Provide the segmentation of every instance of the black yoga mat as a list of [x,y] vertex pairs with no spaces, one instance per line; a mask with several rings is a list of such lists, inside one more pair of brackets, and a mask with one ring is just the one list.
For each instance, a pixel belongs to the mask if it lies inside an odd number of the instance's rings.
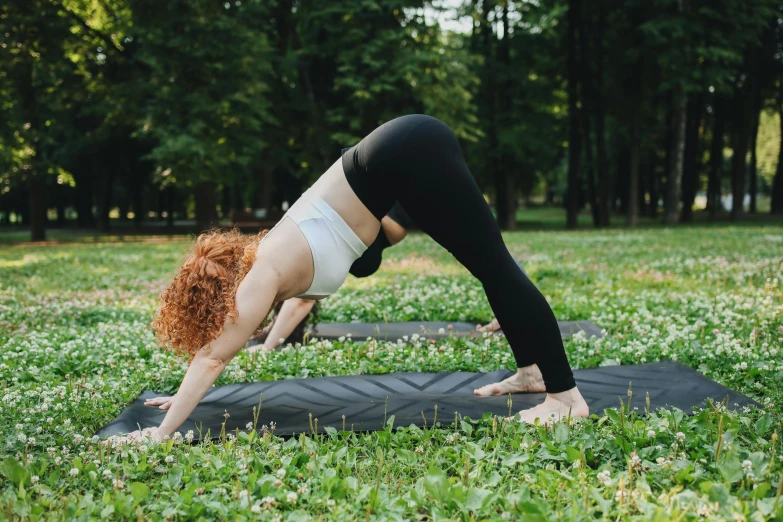
[[[320,323],[308,330],[310,337],[314,338],[335,340],[340,337],[350,335],[355,340],[364,340],[368,337],[395,342],[405,336],[411,337],[414,333],[432,340],[452,336],[479,336],[483,335],[476,331],[476,324],[464,322],[420,322],[372,323]],[[578,331],[584,331],[587,337],[602,337],[601,328],[589,321],[560,321],[558,324],[562,338],[566,339]],[[443,334],[439,333],[440,329],[444,330]]]
[[[395,426],[424,425],[423,413],[428,426],[432,425],[437,404],[437,419],[445,424],[452,422],[456,413],[476,419],[488,412],[500,415],[509,415],[508,396],[480,397],[473,395],[474,388],[500,381],[512,373],[507,370],[499,370],[487,374],[466,372],[420,373],[402,373],[379,375],[362,375],[269,381],[213,387],[179,430],[183,434],[192,429],[198,438],[200,425],[203,435],[209,428],[211,439],[219,435],[225,412],[231,414],[226,423],[226,430],[243,429],[253,418],[253,406],[258,405],[260,394],[264,396],[257,427],[276,422],[275,434],[286,435],[310,431],[310,412],[317,421],[319,432],[326,427],[343,428],[343,415],[347,430],[368,431],[381,429],[389,416],[395,415]],[[574,371],[576,381],[592,412],[601,415],[605,408],[619,408],[619,398],[627,401],[628,386],[632,382],[633,398],[631,406],[644,413],[645,395],[649,392],[652,409],[674,406],[690,413],[693,406],[701,406],[708,397],[721,402],[727,395],[729,407],[759,405],[751,399],[711,380],[683,364],[671,361],[637,365],[613,366]],[[166,413],[157,408],[144,406],[144,399],[161,395],[147,390],[123,411],[119,417],[97,432],[99,436],[107,436],[159,425]],[[511,395],[513,412],[542,403],[544,393]]]

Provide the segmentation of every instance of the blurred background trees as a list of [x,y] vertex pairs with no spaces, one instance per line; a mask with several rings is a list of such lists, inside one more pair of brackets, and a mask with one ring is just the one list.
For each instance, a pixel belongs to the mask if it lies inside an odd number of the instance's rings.
[[382,122],[407,113],[429,113],[450,125],[460,138],[469,164],[504,229],[516,228],[519,208],[545,205],[563,209],[563,223],[576,228],[579,214],[587,214],[595,227],[608,226],[614,218],[634,227],[642,217],[671,224],[694,221],[694,216],[737,219],[764,212],[783,213],[782,110],[783,106],[783,6],[769,0],[447,0],[431,2],[406,0],[337,0],[326,2],[283,0],[181,1],[127,0],[13,0],[0,5],[0,226],[29,228],[33,240],[45,239],[47,227],[149,231],[200,230],[230,219],[234,211],[278,212],[339,158],[340,148],[353,145]]

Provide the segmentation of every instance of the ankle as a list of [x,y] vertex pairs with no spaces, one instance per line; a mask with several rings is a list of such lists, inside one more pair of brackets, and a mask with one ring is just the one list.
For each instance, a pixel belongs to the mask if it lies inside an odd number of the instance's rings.
[[527,382],[533,380],[543,380],[541,372],[536,364],[532,364],[532,365],[524,367],[518,367],[516,375],[517,380],[523,382]]
[[567,390],[562,392],[552,393],[547,393],[548,397],[559,401],[566,404],[573,404],[585,401],[576,387]]

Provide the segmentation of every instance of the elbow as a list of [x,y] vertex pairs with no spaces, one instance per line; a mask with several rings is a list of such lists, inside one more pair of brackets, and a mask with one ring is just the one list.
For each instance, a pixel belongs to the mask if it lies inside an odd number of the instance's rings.
[[220,358],[214,357],[209,357],[206,361],[206,366],[208,370],[213,371],[220,373],[225,369],[226,365],[225,361]]
[[222,358],[214,354],[204,353],[200,353],[194,360],[194,362],[198,362],[199,365],[207,371],[221,373],[225,369],[227,362]]

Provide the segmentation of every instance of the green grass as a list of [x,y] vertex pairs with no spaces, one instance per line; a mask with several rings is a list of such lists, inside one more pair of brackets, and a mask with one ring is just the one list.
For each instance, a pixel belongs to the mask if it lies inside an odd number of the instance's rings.
[[[781,433],[783,362],[783,228],[745,224],[737,227],[688,227],[566,232],[516,232],[505,235],[510,248],[550,302],[559,319],[589,319],[607,330],[601,341],[576,336],[565,343],[573,368],[676,359],[762,403],[765,408],[732,412],[714,404],[689,417],[677,410],[642,412],[595,411],[589,420],[547,428],[517,425],[499,418],[467,419],[439,418],[440,429],[388,425],[386,431],[364,434],[336,431],[281,440],[269,427],[232,434],[220,442],[193,446],[175,441],[121,449],[103,447],[90,437],[144,389],[176,390],[185,370],[182,361],[157,347],[148,325],[157,297],[188,248],[188,242],[88,244],[0,247],[0,520],[108,519],[225,520],[255,519],[426,520],[434,519],[629,520],[778,520],[783,519]],[[479,284],[451,256],[426,237],[414,234],[389,252],[379,275],[365,280],[350,279],[340,292],[323,302],[321,320],[489,320],[491,312]],[[487,371],[514,366],[506,341],[450,339],[434,345],[422,342],[395,349],[382,342],[374,351],[358,341],[293,346],[260,359],[243,352],[234,359],[217,384],[298,377],[403,371]]]

